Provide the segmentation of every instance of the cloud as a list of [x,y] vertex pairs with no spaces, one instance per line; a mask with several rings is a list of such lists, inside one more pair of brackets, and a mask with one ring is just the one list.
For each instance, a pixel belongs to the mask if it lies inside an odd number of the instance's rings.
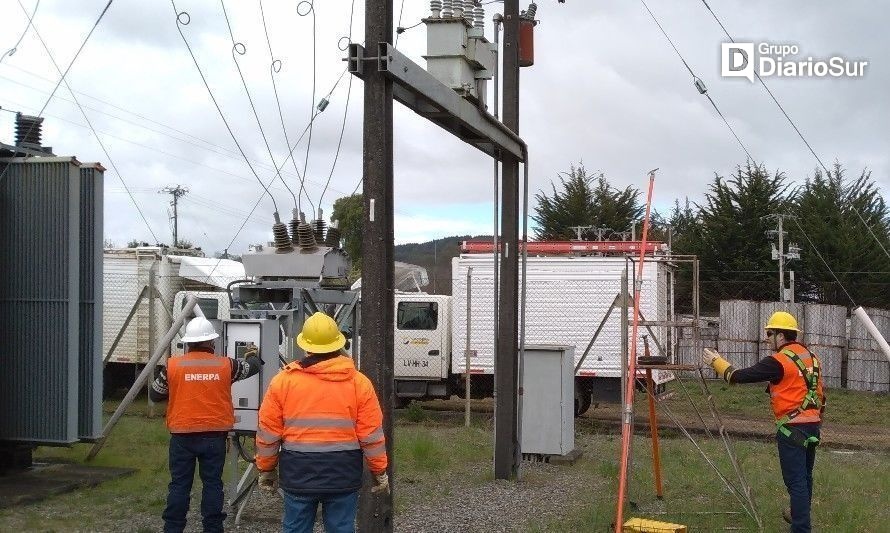
[[[689,73],[639,3],[614,0],[591,2],[573,0],[564,4],[541,3],[536,31],[536,65],[522,70],[520,132],[530,145],[531,196],[575,162],[603,172],[615,186],[645,186],[647,170],[659,166],[655,192],[657,206],[671,205],[674,198],[700,200],[714,173],[728,174],[746,157],[706,99],[695,90]],[[177,182],[192,190],[181,205],[181,234],[210,250],[226,248],[263,191],[220,118],[178,32],[172,8],[168,2],[114,3],[68,76],[90,118],[159,239],[169,241],[168,199],[154,191]],[[181,28],[251,167],[267,183],[276,176],[270,161],[281,164],[288,151],[281,125],[282,116],[292,144],[306,127],[312,109],[332,88],[345,68],[337,42],[348,31],[351,0],[316,2],[316,18],[298,16],[293,2],[263,2],[271,45],[282,69],[275,76],[281,107],[280,118],[269,71],[271,60],[257,2],[225,2],[235,37],[248,51],[238,58],[272,154],[270,158],[232,58],[230,37],[219,3],[179,0],[176,7],[189,12],[192,23]],[[890,118],[890,106],[885,97],[890,75],[885,58],[890,38],[871,5],[760,1],[713,6],[738,39],[792,42],[816,56],[838,54],[869,59],[869,73],[861,80],[770,80],[770,86],[827,166],[837,159],[855,173],[867,165],[885,194],[890,188],[890,148],[884,129]],[[487,214],[493,193],[491,160],[397,104],[394,136],[397,241],[404,242],[461,233],[489,233],[490,221],[467,213],[466,204],[479,204]],[[719,78],[719,50],[725,36],[701,4],[652,0],[650,6],[754,157],[770,167],[801,183],[818,164],[761,86],[743,80]],[[353,192],[362,174],[362,81],[353,79],[342,144],[340,140],[349,78],[347,74],[331,94],[329,107],[314,123],[308,160],[308,134],[293,153],[310,199],[316,205],[327,185],[322,204],[327,214],[336,198]],[[0,107],[37,113],[58,76],[32,33],[0,67]],[[106,0],[42,0],[35,22],[60,64],[67,65]],[[63,87],[47,108],[44,138],[58,153],[110,164]],[[106,201],[106,234],[120,242],[152,239],[115,173],[108,171]],[[231,246],[233,254],[271,238],[272,203],[267,195]],[[399,49],[422,65],[427,41],[423,24],[399,36]],[[15,2],[0,7],[0,36],[18,36],[26,22]],[[295,202],[278,179],[271,188],[282,219],[289,220]],[[428,2],[406,1],[401,26],[412,26],[427,14]],[[356,2],[352,40],[362,42],[364,2]],[[288,186],[298,192],[301,184],[291,162],[281,172]],[[0,112],[0,139],[11,140],[11,115]],[[304,194],[299,207],[312,211]],[[493,10],[487,5],[488,35]]]

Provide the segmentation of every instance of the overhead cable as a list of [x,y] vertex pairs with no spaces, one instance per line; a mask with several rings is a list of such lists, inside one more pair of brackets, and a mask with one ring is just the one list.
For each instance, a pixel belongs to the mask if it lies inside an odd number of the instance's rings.
[[[303,169],[303,176],[307,176],[309,159],[312,141],[314,116],[321,104],[316,104],[317,54],[317,25],[316,14],[314,6],[314,0],[303,0],[297,4],[297,11],[298,15],[303,16],[312,15],[312,99],[310,111],[310,116],[309,131]],[[305,12],[301,11],[303,7],[308,5],[308,10]],[[301,182],[301,192],[303,192],[303,185]],[[307,199],[310,197],[306,191]],[[313,210],[315,209],[313,204]]]
[[[144,213],[135,198],[104,143],[99,136],[85,111],[78,101],[76,96],[69,84],[67,80],[62,77],[63,83],[80,111],[89,128],[104,154],[111,167],[126,191],[133,204],[155,242],[160,242],[157,236],[154,232]],[[39,40],[51,62],[56,70],[61,76],[61,70],[51,51],[35,25],[32,25],[35,35]],[[17,0],[22,10],[26,9],[21,0]]]
[[[53,90],[45,102],[36,117],[41,117],[60,86],[64,80],[87,43],[95,30],[104,17],[114,0],[109,0],[106,4],[88,33],[72,58],[65,70],[61,75]],[[26,137],[30,135],[34,127],[39,122],[33,121],[24,135]],[[10,165],[6,165],[0,176],[0,184],[2,184]]]
[[[263,7],[263,1],[260,0],[259,6],[263,27],[271,62],[269,71],[278,112],[283,133],[286,147],[290,147],[290,143],[288,134],[284,119],[276,82],[275,78],[275,74],[281,71],[282,65],[281,60],[276,59],[272,47]],[[296,161],[290,157],[295,172],[300,182],[300,196],[296,198],[296,206],[299,212],[301,209],[301,204],[302,194],[305,189],[304,179],[297,167]],[[307,200],[312,203],[307,194]]]
[[796,217],[790,217],[795,223],[808,242],[829,272],[834,278],[849,300],[854,308],[858,306],[841,281],[831,268],[821,253],[810,238],[799,222],[798,222]]
[[[336,150],[330,172],[319,199],[319,207],[321,207],[324,195],[329,186],[338,161],[343,140],[349,107],[353,79],[351,75],[348,84],[346,99],[340,133]],[[349,33],[348,35],[350,43],[352,36],[352,27],[355,5],[355,0],[351,1],[351,9],[349,21]]]
[[1,64],[6,57],[10,57],[16,53],[22,41],[33,24],[33,19],[35,16],[40,4],[40,0],[37,0],[33,10],[29,15],[26,9],[25,11],[25,15],[28,20],[28,23],[13,47],[6,51],[0,58],[0,62]]
[[176,27],[190,55],[204,85],[212,101],[228,132],[250,170],[264,191],[269,195],[276,213],[278,213],[277,203],[271,194],[268,187],[259,176],[238,141],[212,91],[192,49],[182,30],[182,26],[187,26],[190,22],[190,15],[185,11],[180,12],[175,5],[175,0],[171,0],[171,5],[174,11],[176,18]]
[[[821,168],[826,172],[826,177],[830,177],[831,173],[812,147],[801,131],[784,108],[759,74],[755,68],[753,70],[754,75],[777,106],[816,160]],[[888,257],[890,257],[890,253],[883,244],[857,208],[851,204],[851,206],[859,219],[869,232],[879,246]],[[706,0],[702,0],[702,2],[729,40],[734,43],[736,42],[732,36],[728,31],[720,19],[709,5]]]
[[648,13],[683,63],[687,70],[693,78],[694,84],[699,93],[706,97],[745,153],[749,160],[754,160],[745,145],[736,133],[711,96],[709,95],[703,81],[698,77],[683,56],[657,18],[644,0],[640,0]]
[[246,54],[246,46],[241,42],[236,41],[225,5],[224,0],[220,0],[220,2],[232,44],[231,56],[236,68],[256,122],[268,154],[273,166],[276,167],[276,174],[293,198],[295,208],[298,207],[297,197],[281,175],[276,162],[257,111],[251,94],[238,61],[237,56]]

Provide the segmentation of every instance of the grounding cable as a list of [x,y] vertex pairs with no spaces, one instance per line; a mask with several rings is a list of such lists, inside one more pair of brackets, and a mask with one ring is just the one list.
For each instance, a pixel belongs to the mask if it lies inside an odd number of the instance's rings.
[[294,201],[294,207],[297,208],[298,204],[297,198],[284,179],[281,175],[276,162],[256,109],[254,102],[237,58],[237,55],[246,55],[246,46],[241,42],[235,40],[231,24],[225,7],[224,0],[220,0],[221,6],[232,43],[231,55],[249,103],[268,154],[272,163],[273,167],[276,167],[276,175],[281,181],[292,196]]
[[[152,229],[145,215],[116,165],[107,148],[95,129],[84,109],[80,104],[75,94],[67,80],[63,76],[62,79],[65,86],[81,113],[88,126],[103,152],[105,156],[127,193],[149,232],[152,236],[156,243],[160,241]],[[61,75],[61,70],[47,44],[40,34],[35,23],[33,26],[34,33],[40,42],[50,60],[57,72]],[[18,0],[21,9],[25,11],[25,6]]]
[[693,78],[696,89],[707,98],[717,113],[724,122],[731,133],[747,156],[750,161],[754,160],[745,145],[736,133],[711,96],[708,94],[707,89],[702,80],[697,76],[670,37],[657,18],[644,0],[640,0],[643,5],[657,26],[681,60],[688,71]]
[[[281,125],[285,141],[285,146],[290,148],[290,143],[288,134],[284,119],[276,82],[275,75],[282,69],[282,61],[275,58],[270,39],[263,7],[263,1],[259,0],[259,8],[265,36],[271,61],[269,72]],[[296,200],[296,206],[299,213],[301,210],[301,204],[302,194],[305,189],[304,177],[300,174],[295,160],[291,158],[294,170],[300,182],[300,195]],[[311,200],[307,194],[307,200],[312,205]]]
[[[759,74],[755,68],[753,71],[754,75],[758,80],[785,117],[824,171],[829,178],[831,174],[798,127]],[[877,236],[856,207],[850,204],[859,219],[866,228],[885,254],[890,258],[890,253]],[[706,0],[701,0],[706,8],[731,42],[735,43],[734,39],[728,31],[720,19],[709,5]]]
[[192,49],[182,30],[182,26],[187,26],[190,22],[190,16],[187,11],[179,11],[176,6],[174,0],[171,0],[171,5],[174,11],[176,18],[176,27],[190,55],[204,85],[227,130],[251,172],[264,190],[269,195],[276,213],[278,213],[277,203],[271,194],[268,187],[259,176],[242,148],[228,122],[211,89]]
[[[329,186],[338,161],[343,140],[349,107],[353,78],[354,77],[350,76],[348,84],[346,99],[342,122],[337,146],[333,162],[326,182],[319,199],[319,207],[321,207],[324,195]],[[352,28],[355,6],[355,0],[352,0],[349,22],[348,40],[351,42],[352,36]]]
[[20,44],[33,24],[33,19],[35,16],[38,8],[40,4],[40,0],[37,1],[33,10],[30,14],[25,9],[25,15],[29,21],[26,27],[16,42],[15,45],[5,52],[0,58],[0,62],[1,64],[6,57],[10,57],[16,53]]
[[[41,117],[58,89],[66,77],[75,62],[85,47],[90,38],[112,4],[114,0],[109,0],[96,20],[89,32],[86,36],[69,63],[65,70],[61,75],[53,90],[43,105],[37,117]],[[0,175],[0,184],[2,184],[10,165],[6,165]],[[37,123],[36,121],[31,123],[24,136],[28,137]]]

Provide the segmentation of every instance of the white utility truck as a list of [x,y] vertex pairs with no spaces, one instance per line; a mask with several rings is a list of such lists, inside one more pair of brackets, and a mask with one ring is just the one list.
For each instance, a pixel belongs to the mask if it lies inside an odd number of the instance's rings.
[[[464,395],[464,379],[468,354],[471,379],[471,395],[478,398],[492,396],[494,380],[494,344],[495,340],[493,258],[492,253],[464,253],[452,260],[452,296],[411,293],[396,294],[395,347],[395,393],[401,404],[411,399],[448,398],[453,394]],[[620,302],[616,303],[624,270],[628,269],[629,291],[633,290],[636,264],[624,255],[598,255],[529,256],[527,262],[525,345],[573,345],[577,365],[601,322],[615,303],[596,340],[576,373],[575,412],[579,415],[587,410],[594,399],[616,397],[620,389],[621,317]],[[640,313],[650,327],[640,327],[640,333],[649,337],[638,344],[638,354],[643,356],[648,342],[651,355],[662,355],[655,346],[669,347],[673,332],[667,326],[650,324],[673,320],[673,268],[661,255],[648,256],[643,271]],[[670,373],[656,371],[655,381],[661,383],[671,378]],[[468,331],[467,312],[468,297],[470,318]],[[628,317],[634,314],[631,306]]]

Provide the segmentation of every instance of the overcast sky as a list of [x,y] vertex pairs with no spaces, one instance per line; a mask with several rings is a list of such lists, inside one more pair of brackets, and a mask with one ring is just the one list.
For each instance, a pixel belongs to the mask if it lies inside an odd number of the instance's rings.
[[[44,141],[59,155],[76,155],[80,161],[99,161],[106,166],[105,236],[121,245],[133,238],[154,241],[120,182],[125,181],[159,239],[170,243],[169,198],[156,191],[177,183],[191,190],[180,202],[180,235],[213,252],[227,247],[262,191],[220,118],[178,32],[173,7],[165,1],[116,0],[67,76],[121,175],[117,176],[63,84],[45,110]],[[663,210],[685,196],[699,202],[714,173],[728,175],[746,157],[638,0],[543,0],[539,5],[535,65],[522,70],[520,132],[530,146],[532,194],[581,160],[590,171],[602,171],[615,186],[644,188],[647,170],[657,167],[655,205]],[[890,101],[888,11],[874,2],[710,0],[710,4],[738,41],[798,44],[802,57],[826,58],[836,55],[869,61],[865,77],[857,79],[817,79],[767,78],[767,83],[826,164],[839,160],[854,174],[868,166],[885,196],[890,188]],[[273,53],[282,66],[275,77],[288,136],[292,144],[307,126],[313,104],[313,47],[316,54],[315,103],[333,90],[327,110],[315,120],[307,163],[306,138],[293,152],[311,202],[329,213],[332,202],[356,189],[361,176],[362,82],[354,79],[339,158],[331,174],[343,119],[349,81],[337,42],[349,34],[351,0],[315,0],[315,16],[299,16],[294,0],[263,1]],[[492,232],[492,161],[397,104],[395,120],[396,242],[420,241],[456,234]],[[246,53],[238,59],[273,154],[270,158],[232,58],[232,45],[219,1],[179,0],[177,7],[190,13],[190,24],[181,28],[254,171],[266,182],[275,177],[271,159],[280,165],[288,154],[269,73],[271,62],[257,0],[230,0],[225,4],[236,40],[246,45]],[[649,0],[648,4],[756,160],[802,184],[818,164],[760,85],[720,76],[720,45],[727,40],[700,0]],[[0,107],[37,114],[59,77],[32,29],[0,66]],[[63,69],[69,62],[107,0],[41,0],[33,23]],[[267,196],[231,246],[232,253],[244,251],[248,243],[270,240],[273,205]],[[17,0],[1,0],[0,5],[0,51],[13,46],[28,22]],[[400,35],[398,48],[422,65],[427,41],[424,25]],[[405,0],[401,26],[412,26],[428,13],[429,1]],[[278,180],[271,190],[283,219],[289,220],[295,201]],[[364,1],[357,0],[352,28],[352,41],[362,42]],[[0,113],[0,141],[13,142],[12,113]],[[291,188],[299,191],[299,181],[291,162],[281,172]],[[501,4],[486,5],[487,34],[491,37],[491,16]],[[21,0],[30,12],[36,0]]]

